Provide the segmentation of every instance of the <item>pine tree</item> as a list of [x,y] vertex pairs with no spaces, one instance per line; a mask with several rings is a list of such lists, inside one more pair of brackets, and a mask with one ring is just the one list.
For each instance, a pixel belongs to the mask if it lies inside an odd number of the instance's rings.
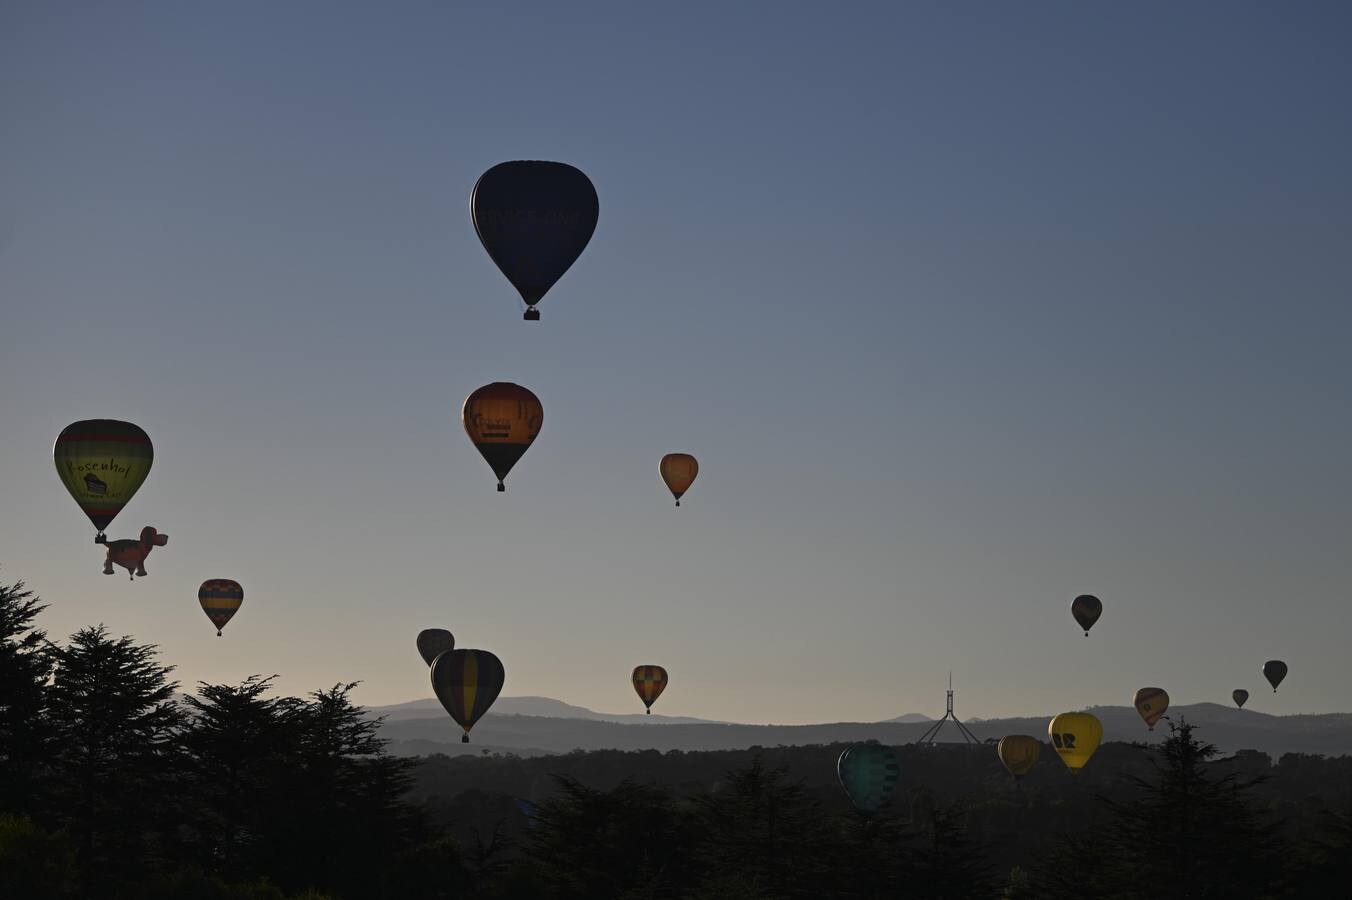
[[85,897],[111,893],[113,886],[137,881],[160,860],[166,834],[173,829],[176,810],[170,797],[176,754],[175,737],[183,717],[171,699],[177,685],[166,678],[173,668],[157,665],[155,646],[135,644],[129,636],[113,640],[102,626],[77,631],[67,647],[54,649],[57,663],[48,693],[50,715],[59,737],[52,753],[54,814],[58,822],[74,839]]
[[1194,737],[1194,728],[1184,720],[1170,723],[1171,736],[1157,750],[1154,779],[1128,776],[1140,794],[1134,801],[1108,804],[1115,818],[1112,834],[1144,895],[1153,898],[1258,898],[1275,896],[1282,868],[1280,833],[1262,822],[1250,794],[1261,778],[1247,780],[1216,766],[1217,748]]
[[10,585],[0,585],[0,811],[35,814],[41,804],[40,775],[52,746],[54,730],[45,708],[45,690],[52,668],[52,655],[48,652],[45,632],[34,627],[33,622],[46,607],[21,581]]

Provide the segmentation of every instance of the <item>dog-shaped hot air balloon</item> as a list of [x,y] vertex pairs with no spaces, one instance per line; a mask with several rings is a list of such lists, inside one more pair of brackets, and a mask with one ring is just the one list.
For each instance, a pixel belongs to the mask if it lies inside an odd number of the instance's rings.
[[146,526],[141,532],[139,540],[128,539],[109,541],[102,535],[96,538],[96,543],[106,544],[107,552],[103,574],[114,575],[113,565],[116,564],[127,569],[132,580],[138,575],[143,577],[147,575],[143,562],[155,546],[165,546],[168,540],[167,535],[158,533],[154,526]]

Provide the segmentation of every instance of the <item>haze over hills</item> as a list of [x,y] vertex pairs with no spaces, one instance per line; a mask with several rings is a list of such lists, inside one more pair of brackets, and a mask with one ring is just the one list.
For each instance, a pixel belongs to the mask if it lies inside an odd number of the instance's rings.
[[[504,698],[474,727],[471,744],[460,743],[460,730],[434,699],[371,709],[373,714],[386,716],[381,731],[394,753],[404,756],[493,752],[536,755],[598,749],[680,751],[731,750],[757,746],[804,745],[873,740],[894,745],[916,742],[933,723],[921,714],[908,714],[889,721],[872,723],[844,722],[809,725],[752,725],[638,714],[607,715],[544,697]],[[1199,729],[1199,735],[1227,752],[1250,748],[1276,756],[1293,751],[1334,756],[1352,753],[1352,713],[1278,716],[1208,703],[1172,707],[1170,717],[1184,716]],[[1107,706],[1088,708],[1104,723],[1104,741],[1159,742],[1168,732],[1165,722],[1148,732],[1133,707]],[[972,732],[983,741],[997,739],[1005,734],[1022,733],[1044,738],[1051,715],[965,721]],[[946,722],[937,738],[944,742],[961,741],[957,728]]]

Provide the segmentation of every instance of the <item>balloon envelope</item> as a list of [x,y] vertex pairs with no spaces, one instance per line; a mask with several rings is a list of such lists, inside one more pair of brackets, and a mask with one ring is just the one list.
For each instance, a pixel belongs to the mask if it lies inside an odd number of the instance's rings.
[[221,631],[237,612],[242,603],[244,593],[238,582],[227,579],[211,579],[203,582],[199,589],[199,602],[204,612],[217,629],[217,635],[221,637]]
[[493,166],[480,177],[471,195],[471,213],[476,232],[489,256],[518,291],[528,307],[525,319],[539,318],[534,308],[583,252],[595,230],[599,215],[599,200],[593,184],[581,170],[563,163],[542,161],[510,161]]
[[1009,735],[1000,739],[997,748],[997,753],[1001,761],[1010,773],[1017,778],[1028,774],[1039,758],[1042,744],[1037,738],[1027,735]]
[[1138,690],[1135,695],[1133,703],[1138,713],[1145,722],[1151,731],[1169,706],[1169,696],[1163,689],[1155,687],[1146,687]]
[[632,682],[635,690],[649,712],[651,706],[661,694],[667,685],[668,679],[667,671],[663,667],[654,665],[639,665],[632,672]]
[[1097,749],[1102,739],[1102,724],[1096,717],[1088,713],[1069,712],[1056,715],[1049,724],[1048,732],[1054,748],[1058,754],[1073,773],[1077,773],[1089,760]]
[[444,629],[426,629],[417,634],[416,645],[419,653],[429,667],[441,653],[454,649],[454,637],[451,632]]
[[684,453],[670,453],[663,456],[659,466],[661,476],[676,500],[676,506],[680,506],[680,499],[689,488],[697,476],[698,472],[698,462],[692,455]]
[[1242,708],[1249,697],[1249,691],[1242,689],[1237,689],[1232,692],[1232,697],[1237,707]]
[[469,437],[498,478],[498,491],[505,490],[504,479],[535,439],[542,425],[543,409],[538,397],[529,390],[513,383],[496,382],[477,389],[468,396],[462,408],[462,422]]
[[1262,670],[1265,677],[1272,686],[1275,694],[1279,685],[1284,679],[1288,672],[1288,667],[1283,661],[1277,660],[1270,660],[1264,664]]
[[876,744],[859,744],[846,749],[839,757],[837,766],[840,783],[856,809],[866,812],[876,811],[887,801],[893,792],[899,777],[899,762],[895,749]]
[[98,530],[103,532],[145,481],[153,461],[153,446],[146,432],[133,423],[100,419],[75,422],[63,429],[57,438],[52,452],[58,474],[68,491]]
[[487,711],[499,694],[505,681],[505,670],[500,660],[489,651],[473,649],[456,649],[437,656],[431,666],[431,682],[435,693],[443,706],[464,731],[463,742],[468,742],[471,728]]
[[1103,607],[1101,601],[1093,595],[1080,595],[1073,600],[1071,608],[1072,614],[1087,636],[1090,629],[1101,616]]

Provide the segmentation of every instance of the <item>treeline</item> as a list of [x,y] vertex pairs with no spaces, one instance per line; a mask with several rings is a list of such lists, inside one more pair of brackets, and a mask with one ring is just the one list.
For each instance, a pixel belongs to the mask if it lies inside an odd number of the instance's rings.
[[1223,760],[1183,722],[1160,749],[1108,744],[1080,777],[1072,778],[1050,757],[1019,787],[1000,769],[990,748],[901,748],[903,776],[892,805],[869,817],[849,809],[832,778],[840,747],[779,748],[717,753],[585,753],[530,759],[501,756],[401,760],[388,755],[346,684],[302,698],[274,696],[269,679],[253,677],[238,685],[202,685],[184,702],[154,648],[89,627],[56,645],[36,626],[42,603],[19,584],[0,587],[0,897],[240,900],[395,898],[928,898],[1246,898],[1342,895],[1352,871],[1352,760],[1245,755]]

